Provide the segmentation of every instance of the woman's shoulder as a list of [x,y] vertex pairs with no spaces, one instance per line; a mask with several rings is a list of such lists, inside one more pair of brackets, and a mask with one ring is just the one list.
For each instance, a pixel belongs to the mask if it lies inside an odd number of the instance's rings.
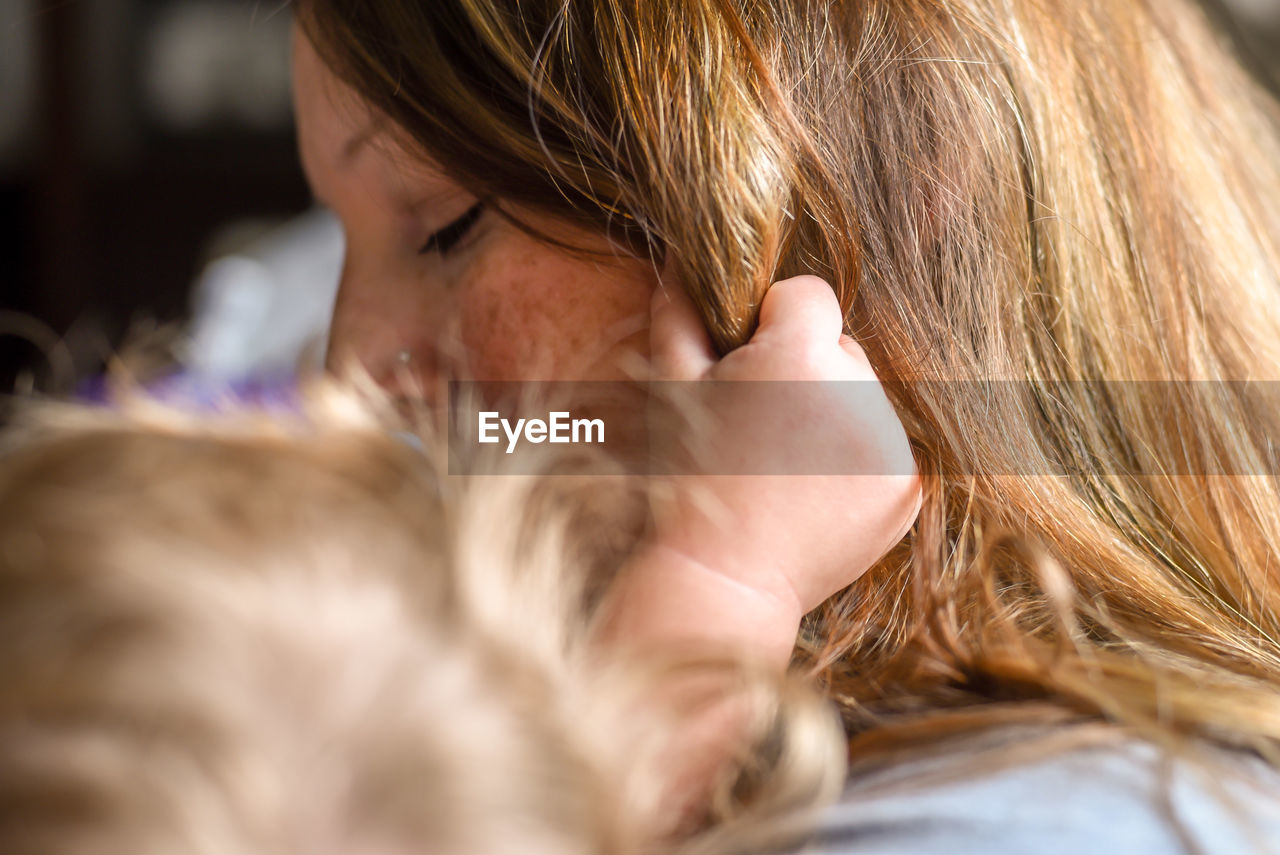
[[1177,755],[1135,738],[1115,738],[1066,747],[1044,746],[1044,740],[1014,743],[1002,752],[942,749],[875,772],[852,775],[840,802],[824,813],[812,842],[800,851],[817,855],[959,855],[970,852],[997,855],[1082,855],[1182,853],[1280,855],[1280,772],[1251,754],[1215,748],[1198,748],[1193,756]]

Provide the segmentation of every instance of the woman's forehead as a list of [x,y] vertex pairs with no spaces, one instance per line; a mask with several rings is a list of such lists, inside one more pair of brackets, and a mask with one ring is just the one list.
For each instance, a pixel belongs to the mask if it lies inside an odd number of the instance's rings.
[[293,94],[299,142],[305,164],[309,167],[335,169],[345,165],[344,149],[367,128],[371,127],[373,115],[367,104],[348,86],[327,68],[307,38],[295,25],[292,62]]
[[445,189],[456,186],[429,156],[411,144],[406,134],[330,69],[319,55],[310,41],[295,25],[293,64],[294,99],[300,152],[305,169],[313,181],[324,176],[368,171],[381,172],[389,185],[400,186],[411,193],[426,189]]

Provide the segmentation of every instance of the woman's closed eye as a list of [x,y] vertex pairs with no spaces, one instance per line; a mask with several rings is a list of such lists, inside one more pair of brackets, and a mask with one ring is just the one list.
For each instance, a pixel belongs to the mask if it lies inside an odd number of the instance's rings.
[[457,219],[430,235],[419,251],[419,255],[435,251],[442,255],[449,253],[471,229],[483,211],[484,203],[479,201]]

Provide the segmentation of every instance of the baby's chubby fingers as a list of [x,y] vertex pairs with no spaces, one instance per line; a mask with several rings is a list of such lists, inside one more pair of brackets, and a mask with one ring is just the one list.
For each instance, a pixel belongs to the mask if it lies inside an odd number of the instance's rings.
[[831,286],[818,276],[802,275],[774,283],[766,293],[761,306],[759,325],[752,341],[771,343],[794,342],[836,343],[841,339],[843,328],[843,316],[838,300]]
[[[904,426],[860,343],[844,333],[843,314],[833,288],[817,276],[799,276],[773,284],[763,300],[758,328],[748,343],[715,362],[708,351],[698,362],[704,380],[740,382],[716,384],[710,391],[711,410],[716,419],[710,471],[744,476],[721,480],[709,479],[704,486],[728,512],[732,525],[700,517],[696,508],[682,508],[667,517],[671,540],[709,566],[736,568],[724,571],[746,585],[792,592],[806,611],[855,580],[904,537],[918,514],[922,501],[920,477]],[[744,568],[769,567],[763,575]]]

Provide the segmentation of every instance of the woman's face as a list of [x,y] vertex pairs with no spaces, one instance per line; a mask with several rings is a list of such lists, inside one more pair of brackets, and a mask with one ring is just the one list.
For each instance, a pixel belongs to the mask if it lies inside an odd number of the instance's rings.
[[[583,260],[531,238],[489,208],[475,208],[478,200],[428,163],[407,156],[359,96],[327,69],[305,36],[295,29],[293,66],[295,107],[302,164],[317,200],[334,210],[345,228],[346,256],[332,324],[327,362],[332,369],[354,358],[380,383],[397,391],[405,371],[430,394],[446,374],[474,380],[607,380],[625,377],[625,354],[647,355],[648,303],[658,278],[650,262],[619,254],[609,260]],[[609,251],[611,246],[601,237],[571,230],[535,212],[508,209],[525,222],[580,247]]]

